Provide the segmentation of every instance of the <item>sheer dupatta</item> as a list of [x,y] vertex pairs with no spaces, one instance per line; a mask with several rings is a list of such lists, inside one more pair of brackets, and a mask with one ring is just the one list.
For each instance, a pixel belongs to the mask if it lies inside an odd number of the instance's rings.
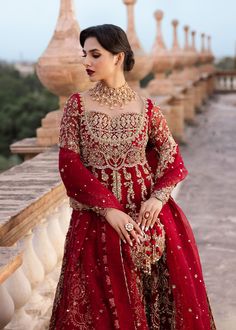
[[166,120],[161,112],[159,107],[151,103],[149,109],[150,124],[149,133],[150,138],[147,150],[147,159],[152,168],[153,173],[155,173],[155,181],[152,195],[163,200],[164,205],[160,213],[159,217],[165,229],[166,235],[166,243],[167,263],[170,275],[172,290],[174,298],[175,310],[176,315],[175,320],[175,329],[188,330],[215,329],[213,318],[211,313],[203,277],[201,265],[197,247],[193,233],[186,216],[170,195],[171,192],[178,182],[184,179],[188,173],[186,169],[177,144],[174,140],[167,125]]
[[[191,229],[183,212],[170,196],[170,192],[179,181],[183,180],[187,173],[177,146],[172,138],[160,109],[155,107],[150,100],[148,114],[150,118],[150,143],[147,149],[148,162],[156,175],[153,190],[153,194],[164,201],[164,205],[160,214],[160,219],[164,226],[166,234],[166,245],[167,265],[169,270],[175,307],[175,329],[182,330],[211,330],[210,315],[206,292],[203,280],[201,267],[197,249]],[[83,211],[79,222],[80,228],[78,240],[80,245],[78,251],[69,251],[77,254],[77,259],[91,221],[96,221],[101,239],[98,248],[104,261],[104,279],[101,285],[104,289],[104,295],[109,303],[111,322],[114,329],[130,330],[137,329],[148,329],[143,303],[135,283],[135,275],[133,271],[134,266],[130,254],[129,246],[122,243],[113,228],[101,217],[90,211]],[[84,166],[80,158],[79,137],[79,127],[81,111],[81,107],[79,94],[73,94],[65,106],[62,122],[60,137],[59,170],[68,195],[77,201],[91,207],[124,209],[116,197]],[[105,330],[105,320],[101,317],[98,322],[95,316],[99,314],[96,305],[96,291],[91,298],[95,328],[99,330]],[[91,276],[90,285],[93,288],[93,280]],[[90,265],[89,255],[86,262]],[[85,271],[90,269],[85,265]],[[99,230],[99,220],[101,225]]]

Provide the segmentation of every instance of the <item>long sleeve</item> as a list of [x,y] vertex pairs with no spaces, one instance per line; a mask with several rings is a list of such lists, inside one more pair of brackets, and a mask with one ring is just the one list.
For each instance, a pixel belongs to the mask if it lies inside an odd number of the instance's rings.
[[157,166],[155,170],[153,191],[151,195],[159,199],[163,202],[163,206],[167,202],[173,189],[177,183],[183,180],[186,176],[188,172],[184,165],[184,163],[180,153],[178,144],[175,141],[170,131],[165,118],[158,106],[154,105],[151,110],[150,127],[149,135],[149,139],[156,152],[158,158],[158,162]]
[[122,209],[121,205],[114,195],[84,166],[80,158],[79,134],[80,118],[80,101],[79,94],[73,94],[66,103],[61,122],[59,141],[60,150],[59,153],[59,169],[62,180],[66,188],[67,194],[72,200],[72,206],[75,206],[76,202],[80,205],[86,205],[87,207],[94,208],[95,211],[104,208],[115,208]]

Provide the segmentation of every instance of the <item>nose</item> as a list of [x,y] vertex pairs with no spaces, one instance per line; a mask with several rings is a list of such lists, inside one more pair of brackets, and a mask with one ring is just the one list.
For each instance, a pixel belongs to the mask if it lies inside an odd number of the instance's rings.
[[84,60],[83,63],[86,68],[87,67],[91,66],[91,61],[90,61],[88,56],[87,56],[82,59]]

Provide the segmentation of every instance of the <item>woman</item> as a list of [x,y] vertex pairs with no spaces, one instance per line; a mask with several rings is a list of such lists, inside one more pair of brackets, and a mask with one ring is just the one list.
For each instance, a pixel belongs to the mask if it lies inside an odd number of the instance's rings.
[[69,229],[67,234],[61,274],[56,293],[49,329],[68,329],[101,330],[120,329],[125,330],[142,329],[163,329],[202,330],[215,329],[212,318],[203,279],[199,257],[193,235],[185,215],[170,195],[177,183],[185,178],[187,174],[178,146],[171,134],[159,107],[154,104],[150,99],[144,100],[126,84],[124,73],[131,70],[134,64],[133,53],[123,29],[113,25],[102,25],[86,29],[81,32],[80,40],[84,53],[84,64],[91,81],[97,83],[95,87],[83,93],[75,93],[67,100],[61,124],[60,139],[59,170],[67,191],[73,211]]

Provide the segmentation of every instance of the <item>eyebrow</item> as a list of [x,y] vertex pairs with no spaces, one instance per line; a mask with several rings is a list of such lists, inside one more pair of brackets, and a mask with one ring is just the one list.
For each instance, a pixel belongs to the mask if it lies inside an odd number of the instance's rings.
[[[99,50],[97,49],[92,49],[88,51],[91,52],[98,51],[99,53]],[[86,52],[83,48],[83,52],[86,53]]]

